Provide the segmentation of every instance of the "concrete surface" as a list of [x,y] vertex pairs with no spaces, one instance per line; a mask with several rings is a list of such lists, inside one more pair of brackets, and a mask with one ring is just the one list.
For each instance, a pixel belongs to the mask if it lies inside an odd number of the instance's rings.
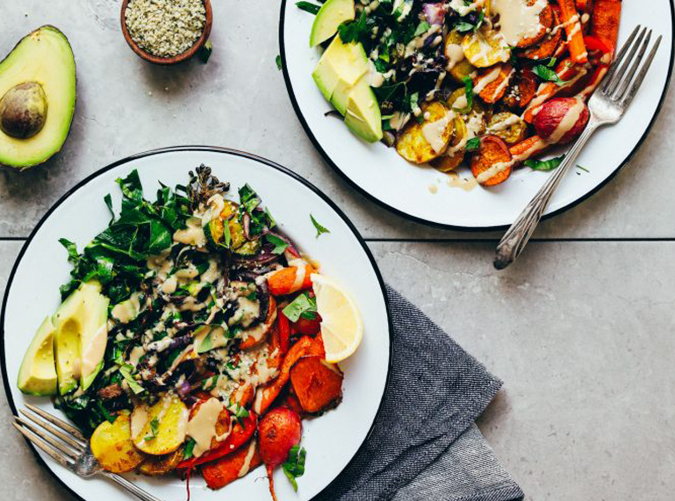
[[[544,223],[523,258],[503,274],[491,269],[492,244],[475,240],[498,238],[497,234],[469,234],[431,229],[392,215],[355,193],[319,158],[295,117],[280,72],[276,69],[278,4],[255,0],[214,0],[213,55],[207,66],[195,61],[176,68],[153,67],[139,60],[126,45],[119,30],[120,0],[23,1],[5,3],[0,16],[0,53],[6,53],[25,34],[46,22],[60,27],[71,40],[78,65],[78,104],[73,129],[62,153],[41,167],[22,173],[0,167],[0,294],[23,240],[52,203],[78,181],[110,162],[139,151],[180,144],[205,144],[234,147],[260,154],[292,168],[325,191],[343,209],[369,241],[385,279],[425,311],[467,349],[505,381],[504,389],[478,423],[500,458],[526,492],[528,500],[670,500],[675,489],[675,404],[674,339],[675,273],[675,177],[672,173],[675,99],[671,93],[651,135],[629,166],[599,193],[573,210]],[[70,499],[36,462],[10,425],[10,416],[2,394],[0,417],[0,479],[6,499]]]

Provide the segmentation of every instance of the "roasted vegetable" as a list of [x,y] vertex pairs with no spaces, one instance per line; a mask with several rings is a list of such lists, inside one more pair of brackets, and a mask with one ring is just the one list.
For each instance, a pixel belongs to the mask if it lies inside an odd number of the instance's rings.
[[131,428],[129,415],[128,411],[122,411],[112,423],[105,421],[98,426],[92,435],[90,442],[91,452],[104,469],[113,473],[123,473],[133,470],[143,462],[146,456],[137,450],[131,440]]
[[[522,38],[517,45],[518,48],[525,48],[533,46],[542,40],[550,30],[553,24],[553,11],[550,5],[547,4],[541,11],[539,15],[539,29],[537,33],[530,37]],[[528,5],[531,6],[535,4],[538,0],[527,0]]]
[[300,443],[302,432],[302,426],[299,414],[285,407],[277,407],[266,414],[260,422],[258,428],[260,456],[266,467],[272,497],[276,501],[273,479],[273,470],[287,460],[291,448]]
[[176,395],[166,395],[150,408],[145,404],[136,406],[132,414],[132,428],[131,433],[134,444],[139,450],[152,455],[166,455],[178,449],[185,442],[188,411],[184,403]]
[[152,476],[161,476],[174,470],[182,460],[184,456],[183,448],[179,448],[175,452],[160,456],[148,456],[138,468],[139,472],[145,475]]
[[535,76],[529,68],[522,68],[512,79],[510,85],[502,101],[506,106],[512,110],[519,110],[527,106],[533,99],[537,90],[537,82]]
[[208,487],[215,490],[221,488],[242,477],[262,464],[262,462],[256,440],[254,439],[247,444],[219,459],[208,463],[204,465],[201,471]]
[[555,98],[545,103],[535,118],[534,122],[534,126],[538,136],[547,141],[553,144],[564,144],[569,142],[578,136],[585,127],[589,118],[589,112],[587,107],[583,101],[577,98]]
[[454,125],[455,131],[449,147],[445,154],[431,161],[431,165],[438,170],[442,172],[449,172],[455,169],[463,162],[466,150],[467,136],[468,132],[464,120],[458,115],[454,120]]
[[512,157],[508,147],[502,139],[494,135],[486,135],[481,138],[480,146],[476,154],[472,157],[471,164],[472,173],[479,184],[489,187],[501,184],[509,178],[512,170]]
[[486,103],[493,104],[500,100],[505,94],[511,78],[514,73],[513,67],[509,64],[505,63],[481,71],[475,79],[473,85],[474,93],[478,94]]
[[276,296],[287,295],[302,290],[311,288],[311,274],[317,272],[308,262],[301,265],[295,266],[289,266],[273,272],[267,276],[268,286],[271,294]]
[[558,27],[559,21],[557,14],[553,11],[554,28],[547,33],[538,43],[533,45],[522,51],[518,55],[520,57],[534,61],[542,61],[553,56],[562,41],[563,35],[563,29]]
[[271,295],[268,302],[268,311],[265,321],[255,326],[242,331],[240,347],[242,349],[249,349],[261,343],[266,337],[273,327],[277,316],[277,311],[276,302]]
[[427,162],[442,155],[452,138],[453,128],[452,114],[446,105],[438,100],[422,107],[423,119],[422,123],[413,120],[405,127],[398,138],[396,145],[397,152],[408,161],[419,164]]
[[318,413],[339,401],[342,395],[342,388],[343,374],[336,365],[327,363],[319,357],[314,356],[304,358],[297,362],[291,370],[291,383],[295,394],[304,410],[309,413]]
[[502,138],[507,144],[512,145],[521,141],[526,137],[527,131],[527,124],[518,116],[512,113],[506,112],[494,114],[488,125],[488,132]]
[[616,49],[617,41],[621,16],[622,6],[621,0],[595,0],[591,22],[591,34],[606,43],[614,53]]
[[509,61],[511,55],[511,51],[503,42],[501,37],[497,36],[496,32],[489,30],[482,29],[476,30],[469,34],[465,35],[462,44],[466,58],[473,66],[480,68],[489,67],[501,62],[505,62]]

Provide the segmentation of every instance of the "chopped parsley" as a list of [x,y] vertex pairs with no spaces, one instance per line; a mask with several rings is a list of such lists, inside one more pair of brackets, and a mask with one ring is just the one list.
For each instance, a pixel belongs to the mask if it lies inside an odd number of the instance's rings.
[[144,438],[145,441],[149,441],[154,439],[157,437],[159,425],[159,421],[157,417],[156,417],[150,421],[150,434]]
[[291,448],[287,461],[282,464],[282,468],[284,473],[291,483],[296,493],[298,488],[296,479],[300,477],[304,474],[305,470],[306,451],[304,447],[302,449],[297,445]]
[[310,2],[304,1],[300,1],[296,3],[296,6],[300,9],[309,13],[315,15],[317,14],[321,7],[321,6]]
[[524,164],[534,170],[545,171],[550,171],[556,169],[562,162],[565,156],[566,155],[562,155],[548,160],[538,160],[530,159],[525,161]]
[[313,224],[317,231],[317,235],[316,236],[317,238],[323,234],[326,233],[330,233],[330,230],[329,230],[323,226],[316,220],[312,214],[310,214],[310,217]]
[[480,138],[476,137],[469,139],[466,144],[466,151],[470,151],[469,152],[477,150],[480,146]]
[[275,246],[274,247],[271,253],[279,255],[284,253],[288,246],[287,242],[281,238],[273,234],[269,233],[265,237],[268,242]]
[[193,455],[193,451],[196,444],[196,441],[191,437],[190,436],[186,442],[183,452],[184,456],[183,457],[184,460],[190,459]]
[[297,322],[300,317],[310,320],[316,319],[317,307],[316,302],[316,298],[310,297],[308,293],[306,292],[299,295],[282,310],[285,316],[292,322]]

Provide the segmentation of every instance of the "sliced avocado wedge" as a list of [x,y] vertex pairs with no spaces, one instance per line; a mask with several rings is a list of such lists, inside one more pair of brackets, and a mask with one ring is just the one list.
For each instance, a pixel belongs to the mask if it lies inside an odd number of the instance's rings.
[[381,140],[383,136],[381,113],[377,99],[373,91],[365,79],[362,79],[350,92],[345,119],[345,123],[356,135],[369,142],[375,142]]
[[312,76],[322,93],[334,106],[341,114],[345,114],[350,90],[368,72],[368,60],[365,51],[360,43],[352,43],[344,44],[337,35],[323,54]]
[[50,317],[47,317],[38,329],[26,352],[19,371],[18,380],[18,387],[23,393],[40,396],[56,395],[57,391],[57,375],[55,366],[54,347],[54,336],[55,330]]
[[84,298],[81,288],[77,288],[58,308],[52,320],[55,327],[54,345],[56,358],[56,366],[59,394],[64,395],[77,388],[80,371],[81,334],[84,323],[84,310],[83,306]]
[[108,331],[107,324],[109,299],[101,294],[101,285],[97,282],[90,282],[82,284],[84,320],[80,343],[81,347],[80,386],[84,391],[89,387],[103,367],[104,357],[107,344]]
[[314,47],[327,40],[337,33],[339,25],[345,21],[355,19],[355,11],[354,0],[327,0],[323,5],[316,15],[312,28],[310,36],[310,47]]
[[24,169],[42,163],[61,150],[70,130],[75,107],[76,91],[75,61],[71,47],[66,36],[53,26],[43,26],[22,39],[0,64],[0,164]]

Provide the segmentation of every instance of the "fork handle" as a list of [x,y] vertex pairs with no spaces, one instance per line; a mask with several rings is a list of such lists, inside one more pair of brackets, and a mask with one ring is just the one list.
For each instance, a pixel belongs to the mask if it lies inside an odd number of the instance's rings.
[[150,494],[136,485],[122,477],[118,475],[107,472],[102,472],[105,476],[109,478],[125,489],[133,494],[143,501],[163,501],[158,498]]
[[504,269],[516,260],[525,247],[538,224],[552,196],[559,185],[562,179],[575,163],[578,156],[588,140],[600,124],[591,117],[587,126],[566,155],[560,166],[555,170],[532,200],[528,204],[502,238],[496,249],[496,255],[494,261],[495,268],[499,270]]

